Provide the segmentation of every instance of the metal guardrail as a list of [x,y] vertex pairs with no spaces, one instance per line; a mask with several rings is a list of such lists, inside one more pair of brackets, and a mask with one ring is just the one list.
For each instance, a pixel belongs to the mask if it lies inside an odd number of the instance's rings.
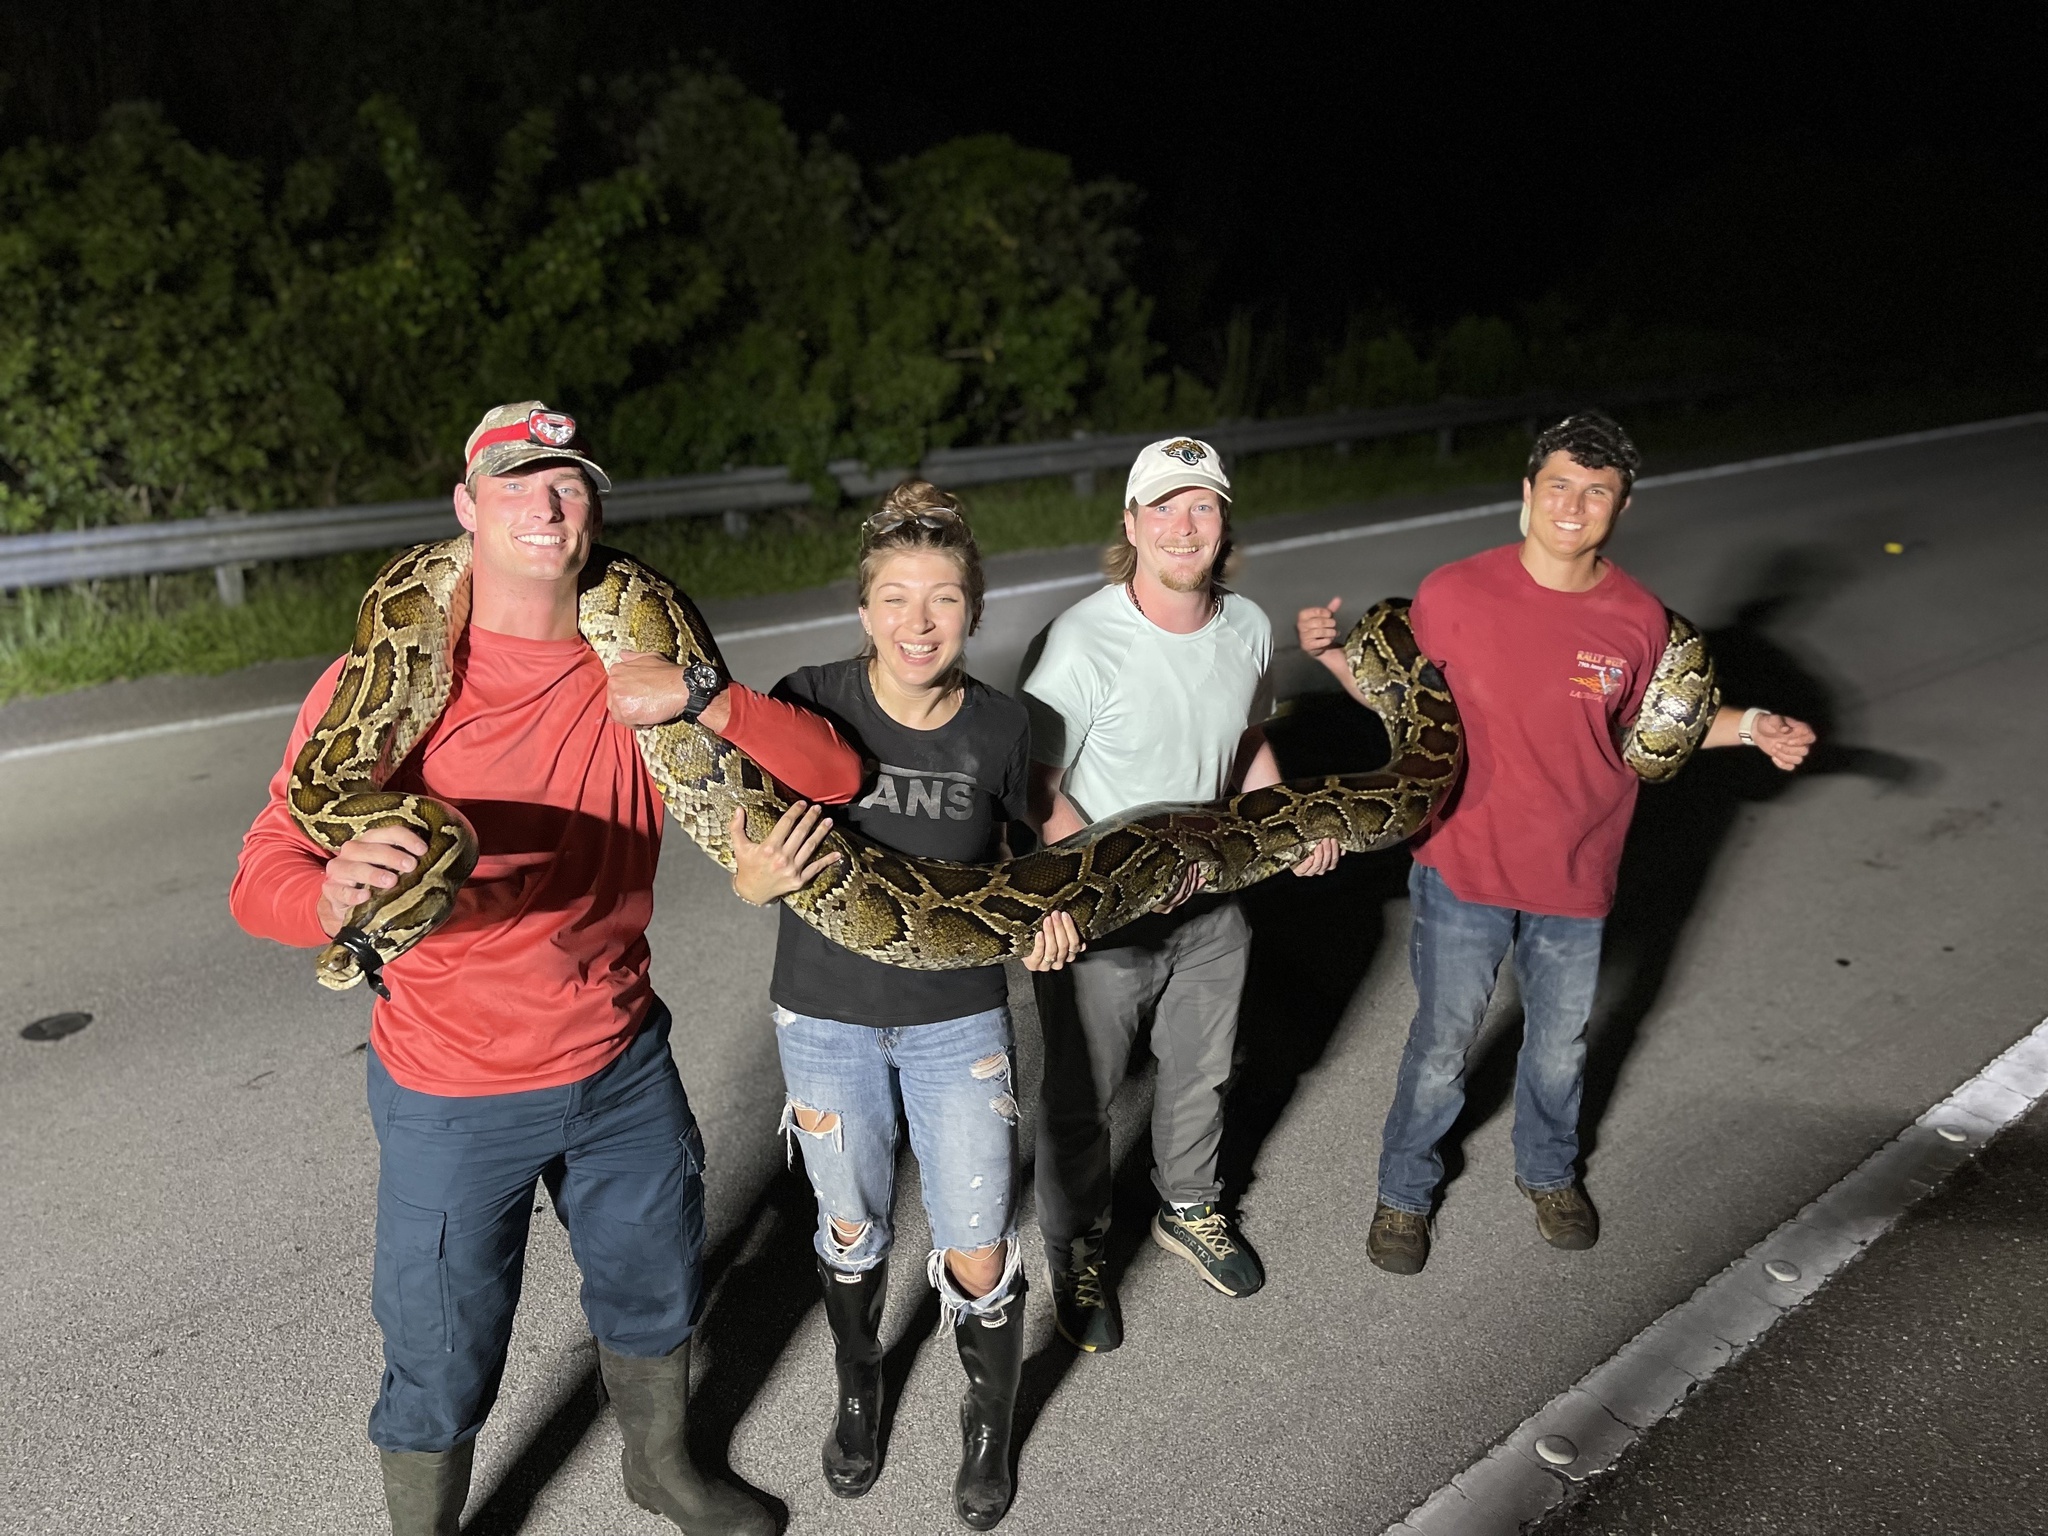
[[[250,563],[401,546],[454,535],[459,527],[446,498],[363,506],[213,515],[201,518],[0,537],[0,590],[55,586],[96,579],[213,568],[222,601],[240,602],[243,570]],[[1458,428],[1537,418],[1569,409],[1575,401],[1552,394],[1216,424],[1197,433],[1229,456],[1350,443],[1433,432],[1446,453]],[[728,532],[741,533],[752,512],[806,504],[812,488],[780,466],[619,483],[603,502],[609,524],[721,514]],[[1150,432],[932,451],[914,471],[945,486],[964,486],[1069,475],[1077,494],[1092,494],[1097,471],[1126,469],[1134,453],[1158,435]],[[846,496],[877,495],[914,472],[909,468],[873,470],[858,461],[842,460],[827,466]],[[1604,392],[1617,405],[1695,397],[1710,390],[1696,385]]]

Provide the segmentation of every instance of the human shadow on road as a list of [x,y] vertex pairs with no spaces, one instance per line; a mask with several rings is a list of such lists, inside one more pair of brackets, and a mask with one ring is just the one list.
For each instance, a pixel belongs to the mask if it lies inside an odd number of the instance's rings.
[[[778,1167],[728,1241],[731,1249],[710,1279],[717,1287],[697,1332],[709,1362],[692,1385],[688,1441],[698,1465],[730,1478],[730,1446],[737,1429],[820,1296],[813,1239],[817,1224],[816,1198],[800,1167]],[[820,1403],[820,1435],[831,1405]]]
[[[1767,555],[1752,589],[1730,624],[1706,633],[1725,702],[1746,707],[1753,703],[1812,723],[1821,740],[1800,771],[1787,775],[1752,749],[1701,751],[1671,783],[1643,786],[1624,851],[1613,910],[1605,930],[1600,988],[1591,1022],[1580,1119],[1581,1165],[1596,1150],[1601,1123],[1644,1021],[1659,1000],[1683,936],[1727,838],[1750,808],[1770,803],[1813,775],[1851,774],[1903,789],[1920,788],[1939,774],[1933,763],[1841,740],[1847,686],[1828,677],[1825,665],[1773,635],[1844,585],[1852,573],[1838,550],[1793,545]],[[1462,1171],[1462,1142],[1512,1095],[1521,1031],[1518,1013],[1484,1037],[1468,1071],[1466,1107],[1442,1145],[1447,1185]]]
[[[1257,1157],[1291,1102],[1303,1076],[1321,1062],[1384,937],[1384,903],[1404,893],[1410,859],[1404,848],[1348,857],[1329,875],[1308,879],[1279,876],[1251,889],[1242,900],[1253,931],[1251,961],[1239,1019],[1236,1070],[1228,1091],[1220,1168],[1226,1205],[1236,1207],[1255,1183]],[[1315,692],[1297,699],[1267,730],[1283,775],[1287,779],[1377,770],[1389,757],[1386,735],[1377,718],[1343,693]]]
[[[1149,1177],[1153,1161],[1149,1129],[1143,1129],[1114,1166],[1111,1228],[1105,1249],[1105,1272],[1112,1286],[1119,1284],[1144,1241],[1159,1199]],[[1018,1473],[1021,1455],[1047,1405],[1080,1359],[1082,1353],[1054,1330],[1041,1347],[1024,1361],[1013,1417],[1011,1464],[1013,1475]],[[1151,1073],[1135,1066],[1122,1092],[1150,1093]],[[1134,1044],[1133,1062],[1149,1062],[1149,1029]],[[1029,1182],[1033,1170],[1026,1170],[1024,1177]]]
[[[1225,1204],[1237,1204],[1254,1181],[1258,1153],[1293,1098],[1301,1077],[1321,1060],[1382,939],[1382,904],[1405,887],[1407,855],[1398,851],[1346,858],[1332,874],[1307,881],[1278,877],[1249,892],[1244,900],[1253,930],[1251,967],[1240,1015],[1238,1060],[1226,1102],[1221,1169]],[[1389,756],[1385,735],[1376,718],[1343,694],[1318,691],[1296,700],[1268,729],[1285,778],[1378,769]],[[1104,1265],[1112,1285],[1120,1284],[1147,1237],[1159,1199],[1150,1177],[1153,1159],[1148,1116],[1114,1168],[1112,1221]],[[1021,1452],[1048,1403],[1080,1360],[1080,1352],[1055,1333],[1025,1363],[1014,1423],[1013,1454]],[[1131,1071],[1121,1092],[1149,1101],[1153,1083],[1149,1025],[1133,1043]]]
[[[732,1473],[728,1451],[737,1426],[818,1294],[809,1238],[816,1222],[811,1188],[799,1174],[778,1169],[747,1212],[704,1258],[704,1294],[713,1299],[693,1338],[709,1365],[699,1365],[690,1397],[688,1438],[692,1454],[703,1471],[749,1489],[787,1522],[786,1506]],[[541,1493],[564,1466],[608,1403],[595,1359],[595,1344],[586,1338],[580,1347],[589,1362],[514,1460],[495,1489],[464,1526],[465,1536],[517,1536]]]

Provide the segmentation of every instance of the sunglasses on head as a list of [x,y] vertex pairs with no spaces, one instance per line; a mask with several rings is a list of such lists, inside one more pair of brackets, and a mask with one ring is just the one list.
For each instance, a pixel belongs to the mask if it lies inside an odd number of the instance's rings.
[[879,535],[913,522],[928,529],[939,530],[950,526],[959,520],[959,512],[949,508],[924,508],[912,510],[883,510],[871,515],[867,522],[868,532]]

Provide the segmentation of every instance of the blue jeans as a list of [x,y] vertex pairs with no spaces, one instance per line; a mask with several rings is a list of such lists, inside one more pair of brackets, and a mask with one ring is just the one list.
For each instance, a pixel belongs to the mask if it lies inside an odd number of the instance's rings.
[[[792,1144],[799,1141],[820,1212],[814,1247],[827,1268],[857,1275],[884,1262],[893,1243],[892,1217],[899,1108],[908,1124],[932,1236],[927,1272],[950,1325],[960,1315],[999,1316],[1014,1288],[1019,1267],[1014,1194],[1018,1160],[1010,1019],[1005,1008],[918,1026],[879,1028],[805,1016],[777,1007],[773,1014],[787,1091],[781,1129]],[[944,1266],[944,1250],[978,1251],[1007,1242],[1004,1275],[991,1291],[977,1299],[961,1292]],[[795,1120],[798,1109],[813,1110],[827,1128],[809,1132]],[[833,1219],[845,1229],[860,1229],[854,1241],[842,1243]]]
[[669,1050],[670,1014],[658,1003],[625,1053],[592,1077],[557,1088],[470,1097],[434,1096],[398,1086],[371,1050],[367,1094],[381,1156],[371,1308],[383,1333],[386,1370],[369,1425],[372,1443],[391,1451],[444,1451],[477,1434],[497,1395],[519,1293],[536,1182],[545,1178],[583,1276],[581,1303],[594,1336],[615,1354],[646,1358],[670,1354],[691,1336],[701,1299],[699,1263],[705,1237],[702,1142]]
[[1490,1003],[1498,970],[1510,947],[1524,1013],[1523,1039],[1517,1065],[1513,1145],[1517,1179],[1535,1192],[1570,1187],[1576,1179],[1577,1124],[1584,1077],[1585,1034],[1598,976],[1604,919],[1559,917],[1462,901],[1434,869],[1418,863],[1411,870],[1411,967],[1419,1002],[1399,1068],[1394,1099],[1383,1130],[1378,1200],[1397,1209],[1427,1215],[1444,1169],[1437,1147],[1462,1110],[1467,1057]]

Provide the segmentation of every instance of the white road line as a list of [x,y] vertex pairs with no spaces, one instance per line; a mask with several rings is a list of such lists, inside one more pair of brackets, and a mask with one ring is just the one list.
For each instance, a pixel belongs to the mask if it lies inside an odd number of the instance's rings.
[[2048,1095],[2048,1019],[2044,1021],[1805,1208],[1522,1424],[1488,1453],[1387,1529],[1382,1536],[1512,1536],[1562,1503],[1573,1485],[1606,1472],[1642,1434],[1677,1410],[1688,1393],[1739,1357],[1786,1314],[1803,1304],[1897,1222],[1904,1212]]
[[1519,511],[1521,501],[1513,499],[1436,513],[1352,526],[1319,533],[1249,544],[1244,547],[1247,554],[1278,553],[1367,537],[1381,536]]
[[[1734,462],[1640,479],[1638,488],[1656,488],[2018,428],[2048,424],[2048,410]],[[1504,500],[1436,513],[1372,523],[1245,545],[1246,554],[1280,553],[1363,538],[1383,536],[1518,511],[1520,500]],[[295,703],[0,750],[0,763],[291,714],[299,707]],[[851,611],[730,631],[718,637],[723,646],[851,624],[856,616]],[[1101,578],[1093,571],[991,589],[984,595],[989,602],[1098,583]]]
[[0,750],[0,763],[39,757],[79,749],[120,744],[151,738],[263,720],[294,716],[301,706],[295,702],[261,707],[204,717],[72,738]]
[[2048,411],[2037,411],[1992,420],[1924,430],[1810,450],[1792,452],[1642,478],[1637,483],[1638,487],[1660,487],[1814,462],[1899,447],[1923,444],[2048,423]]
[[[1643,478],[1637,482],[1638,488],[1655,488],[1773,469],[1904,446],[1916,445],[2033,425],[2048,424],[2048,411],[1763,457]],[[1279,553],[1365,538],[1384,536],[1519,511],[1520,499],[1508,499],[1430,514],[1355,525],[1318,533],[1246,544],[1245,554]],[[722,646],[855,623],[855,614],[847,611],[807,619],[728,631],[719,637]],[[996,601],[1098,583],[1100,575],[1090,572],[989,589],[984,600]]]
[[[856,622],[857,614],[850,610],[802,620],[730,631],[718,636],[721,647],[744,641],[814,630]],[[1012,598],[1100,582],[1102,578],[1095,572],[1079,574],[990,589],[984,593],[984,601]]]

